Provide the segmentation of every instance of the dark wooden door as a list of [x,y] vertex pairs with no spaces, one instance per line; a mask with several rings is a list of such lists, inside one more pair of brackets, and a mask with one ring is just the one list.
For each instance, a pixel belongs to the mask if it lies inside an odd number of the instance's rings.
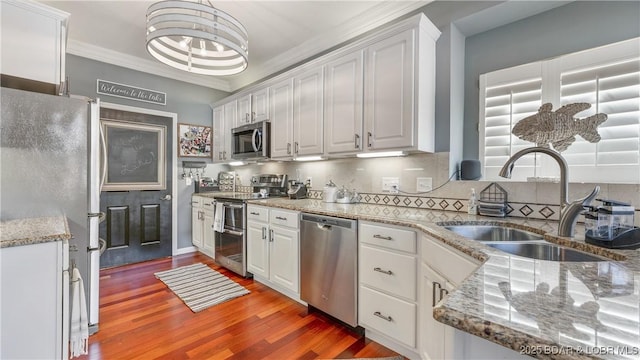
[[[100,203],[101,211],[106,214],[106,218],[100,227],[100,237],[106,241],[106,249],[101,256],[101,268],[110,267],[149,260],[172,255],[172,203],[171,195],[172,183],[171,170],[173,166],[171,153],[174,145],[172,124],[173,118],[153,115],[101,108],[101,120],[125,121],[131,123],[162,125],[166,126],[165,147],[165,182],[166,186],[164,190],[139,190],[105,191],[101,192]],[[153,170],[144,170],[147,161],[139,161],[136,166],[141,166],[138,170],[149,171]]]

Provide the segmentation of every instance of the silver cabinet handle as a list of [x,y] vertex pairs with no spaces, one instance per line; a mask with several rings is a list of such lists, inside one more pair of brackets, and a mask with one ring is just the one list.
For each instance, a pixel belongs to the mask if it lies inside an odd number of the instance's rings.
[[262,239],[265,240],[266,240],[266,227],[262,227]]
[[354,143],[355,149],[359,149],[360,147],[359,143],[360,137],[358,134],[355,134],[354,137]]
[[256,119],[256,114],[255,112],[251,112],[251,122],[253,123]]
[[243,236],[243,232],[239,231],[236,231],[225,229],[224,228],[223,232],[226,233],[236,236]]
[[256,212],[250,212],[251,215],[259,216],[260,214]]
[[246,123],[250,123],[251,121],[250,115],[249,113],[245,113],[245,121]]
[[223,159],[226,160],[227,159],[226,152],[227,151],[223,151]]
[[372,133],[370,132],[368,132],[368,146],[369,148],[372,147]]
[[377,311],[376,310],[373,315],[383,319],[389,322],[392,322],[393,320],[394,319],[390,316],[386,316],[381,314],[381,312]]
[[443,299],[444,297],[445,296],[449,294],[447,293],[449,293],[447,289],[443,288],[441,288],[440,291],[440,296],[439,301]]
[[383,273],[389,275],[393,275],[393,272],[390,270],[384,270],[379,267],[375,267],[373,270],[377,272]]
[[160,198],[160,200],[169,201],[173,198],[172,197],[170,194],[166,194],[166,195]]
[[298,154],[299,152],[299,144],[296,140],[295,145],[295,154]]
[[434,305],[440,300],[436,301],[437,289],[438,288],[439,288],[441,292],[442,288],[442,285],[437,282],[434,281],[432,286],[432,307],[436,306]]
[[291,143],[287,143],[287,154],[291,154]]
[[273,240],[274,238],[274,232],[271,228],[270,233],[270,237],[269,241],[271,242],[275,241]]
[[372,236],[374,237],[374,238],[386,240],[392,240],[394,239],[390,236],[385,236],[377,234],[376,234]]
[[287,221],[287,218],[285,217],[276,216],[275,219],[285,221]]

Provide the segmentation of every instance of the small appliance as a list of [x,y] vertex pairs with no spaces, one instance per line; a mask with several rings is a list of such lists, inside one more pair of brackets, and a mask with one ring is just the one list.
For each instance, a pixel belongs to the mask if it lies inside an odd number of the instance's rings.
[[261,160],[268,159],[270,155],[270,123],[266,120],[237,127],[231,130],[231,141],[232,151],[231,158],[235,160]]
[[290,180],[289,183],[289,189],[287,193],[288,193],[290,199],[303,199],[307,198],[307,188],[305,184],[304,183],[297,180]]
[[596,199],[603,204],[598,207],[590,207],[585,214],[585,242],[602,247],[632,249],[640,248],[640,228],[634,227],[634,207],[629,204],[617,201]]

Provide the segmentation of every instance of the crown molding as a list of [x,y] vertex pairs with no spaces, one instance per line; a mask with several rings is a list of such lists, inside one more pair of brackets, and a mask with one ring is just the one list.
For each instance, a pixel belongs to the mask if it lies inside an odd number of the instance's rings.
[[114,65],[163,77],[194,84],[227,92],[231,92],[231,87],[228,81],[214,77],[192,74],[179,70],[171,68],[163,64],[97,46],[82,42],[69,39],[66,51],[67,53]]
[[253,73],[251,78],[239,77],[229,81],[233,92],[252,83],[331,48],[399,18],[432,2],[434,0],[421,0],[419,1],[395,1],[383,2],[326,33],[322,33],[287,51],[261,64],[259,70]]

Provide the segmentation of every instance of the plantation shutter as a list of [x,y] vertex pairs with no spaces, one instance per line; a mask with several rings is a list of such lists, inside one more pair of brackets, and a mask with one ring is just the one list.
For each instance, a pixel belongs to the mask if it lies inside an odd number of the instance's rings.
[[[497,173],[510,156],[522,148],[531,147],[536,144],[520,140],[511,134],[511,130],[518,121],[536,112],[542,103],[551,102],[554,110],[566,104],[584,102],[591,104],[591,108],[575,115],[576,118],[582,119],[598,113],[608,114],[608,120],[597,128],[602,140],[597,143],[589,143],[577,134],[575,142],[562,154],[570,167],[570,182],[640,183],[640,42],[637,38],[631,40],[567,55],[547,61],[538,62],[481,75],[480,80],[480,158],[483,162],[485,178],[489,180],[501,180]],[[536,161],[534,156],[529,156],[517,161],[518,170],[513,172],[513,179],[522,180],[532,176],[545,177],[559,175],[557,164],[543,155],[539,155]]]
[[[511,134],[511,130],[518,121],[537,112],[541,104],[542,88],[542,74],[540,62],[509,69],[498,74],[494,73],[481,76],[481,85],[485,90],[480,105],[480,135],[481,157],[485,169],[484,174],[486,179],[497,179],[499,171],[512,154],[524,148],[531,146],[529,142],[523,141]],[[535,164],[533,156],[528,156],[518,161],[519,170],[512,175],[514,179],[524,180],[535,173]]]
[[586,54],[582,53],[569,55],[562,59],[560,69],[560,104],[580,102],[591,103],[591,108],[577,115],[580,119],[599,113],[607,113],[608,119],[597,129],[602,138],[599,143],[590,143],[578,136],[576,142],[562,154],[570,165],[570,180],[577,181],[606,182],[640,182],[640,57],[638,53],[639,45],[637,41],[620,43],[605,47],[591,50]]

